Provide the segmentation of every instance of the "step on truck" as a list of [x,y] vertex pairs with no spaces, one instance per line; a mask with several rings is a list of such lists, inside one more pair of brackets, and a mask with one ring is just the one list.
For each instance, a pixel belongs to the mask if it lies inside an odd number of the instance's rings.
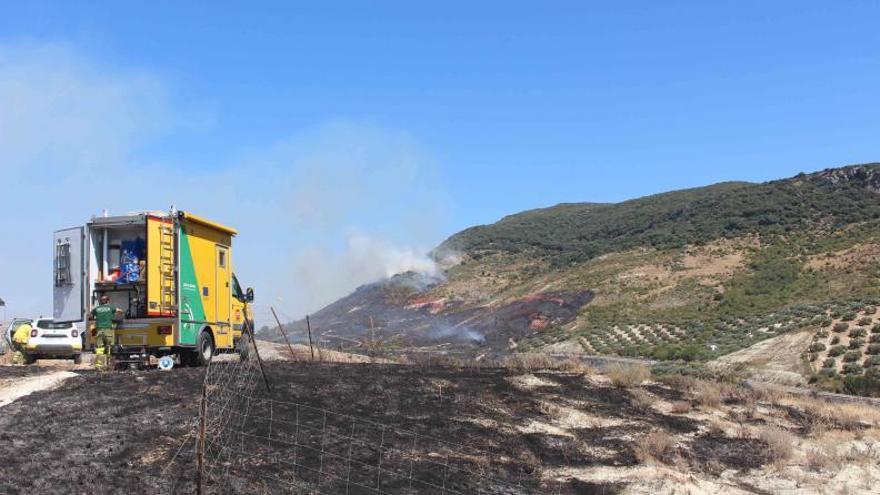
[[246,357],[249,339],[246,325],[253,325],[246,308],[253,299],[253,289],[243,291],[233,271],[233,239],[238,232],[234,229],[193,214],[173,209],[169,212],[145,212],[119,216],[96,216],[84,225],[56,231],[53,238],[54,260],[54,318],[56,322],[85,322],[85,349],[95,349],[96,331],[88,316],[103,295],[109,296],[112,305],[122,309],[124,316],[117,324],[113,360],[116,367],[141,367],[156,363],[163,356],[176,357],[178,365],[206,365],[216,354],[237,352]]

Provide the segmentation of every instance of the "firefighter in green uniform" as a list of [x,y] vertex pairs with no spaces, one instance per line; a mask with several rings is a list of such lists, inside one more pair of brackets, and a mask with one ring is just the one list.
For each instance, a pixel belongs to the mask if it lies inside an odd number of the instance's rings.
[[99,351],[97,352],[96,365],[106,368],[110,366],[110,357],[112,348],[115,344],[115,320],[123,315],[123,311],[119,308],[110,304],[110,298],[106,295],[100,296],[100,305],[92,309],[91,316],[95,323],[96,339],[96,347],[102,348],[103,352],[103,357]]

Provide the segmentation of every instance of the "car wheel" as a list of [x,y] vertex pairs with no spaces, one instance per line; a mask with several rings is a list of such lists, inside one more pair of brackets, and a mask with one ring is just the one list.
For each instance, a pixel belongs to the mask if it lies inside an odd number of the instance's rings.
[[23,357],[23,363],[26,365],[30,365],[35,363],[37,359],[36,356],[26,353],[22,353]]
[[80,353],[78,354],[76,354],[73,358],[73,363],[77,365],[82,364],[82,354]]
[[205,366],[209,364],[213,356],[215,351],[213,339],[208,331],[203,331],[198,338],[195,353],[195,363],[199,366]]

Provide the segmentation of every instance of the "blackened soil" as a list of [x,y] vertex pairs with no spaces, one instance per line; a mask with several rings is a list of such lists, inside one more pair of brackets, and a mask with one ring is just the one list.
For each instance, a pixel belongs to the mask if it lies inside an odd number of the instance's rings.
[[757,440],[721,437],[717,436],[704,435],[694,439],[691,444],[693,459],[696,464],[708,465],[712,463],[718,463],[728,468],[745,470],[759,468],[770,461],[767,451],[766,445]]
[[[592,384],[578,374],[540,373],[541,378],[556,385],[528,391],[511,385],[512,371],[497,369],[470,370],[361,364],[319,364],[275,362],[267,364],[267,373],[274,390],[269,395],[257,386],[249,403],[247,426],[230,446],[243,452],[234,468],[271,479],[306,481],[314,471],[345,470],[365,487],[381,481],[384,494],[444,493],[433,488],[443,483],[461,493],[520,495],[531,493],[575,494],[618,493],[626,484],[597,484],[573,480],[549,481],[541,475],[542,469],[634,465],[633,439],[658,428],[675,434],[696,431],[702,424],[689,418],[646,411],[631,404],[628,392]],[[0,409],[0,493],[194,493],[195,466],[191,434],[197,421],[203,369],[181,368],[168,372],[83,373],[54,390],[34,393]],[[534,421],[549,421],[545,404],[549,402],[582,410],[585,414],[623,419],[622,426],[599,428],[588,425],[572,430],[575,438],[541,433],[521,434],[517,428]],[[734,467],[757,467],[763,463],[762,446],[738,440],[698,437],[691,446],[695,459],[714,459]],[[259,486],[227,476],[209,480],[208,493],[243,493],[259,489],[273,493],[315,493],[309,489],[272,482]],[[374,466],[380,457],[383,467],[393,471],[400,467],[428,484],[413,491],[407,479],[363,473],[337,461],[344,458]],[[215,471],[231,471],[223,456],[210,456]],[[420,452],[419,456],[393,456],[395,444],[401,452]],[[285,448],[286,441],[318,450]],[[332,481],[320,493],[334,493]],[[350,494],[376,492],[352,490]]]

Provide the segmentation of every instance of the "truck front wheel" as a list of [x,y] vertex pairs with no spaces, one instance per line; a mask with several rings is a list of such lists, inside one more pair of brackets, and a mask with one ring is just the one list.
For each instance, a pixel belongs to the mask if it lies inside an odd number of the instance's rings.
[[199,335],[195,352],[195,364],[199,366],[205,366],[209,364],[215,352],[214,342],[212,337],[209,332],[203,331]]

